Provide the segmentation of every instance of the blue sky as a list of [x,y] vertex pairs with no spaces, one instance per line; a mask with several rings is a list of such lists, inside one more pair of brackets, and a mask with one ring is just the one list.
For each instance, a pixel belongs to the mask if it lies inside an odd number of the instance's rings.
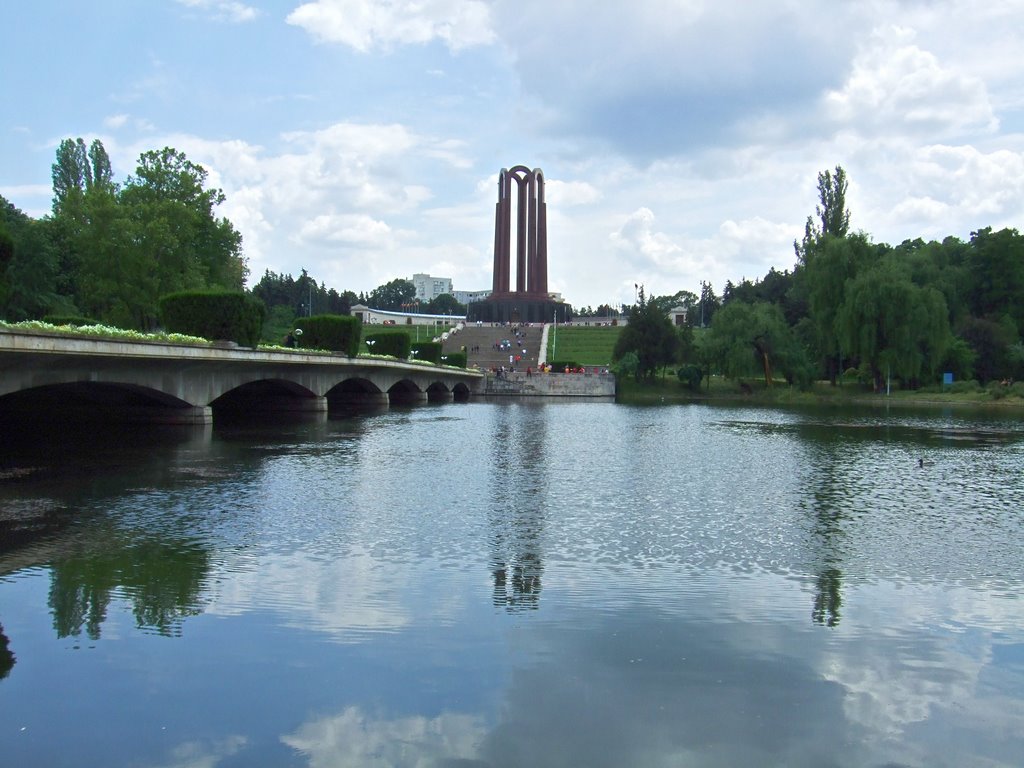
[[852,225],[880,242],[968,235],[981,227],[1022,227],[1024,203],[1024,0],[963,1],[907,0],[741,2],[716,0],[178,0],[8,3],[0,62],[6,95],[0,117],[0,194],[34,217],[50,209],[50,167],[61,138],[102,139],[120,182],[133,172],[139,153],[171,145],[205,167],[228,198],[220,210],[242,233],[253,282],[267,269],[297,275],[303,267],[328,286],[358,292],[419,271],[452,278],[456,289],[489,289],[498,170],[520,164],[545,170],[549,216],[549,286],[577,306],[633,300],[635,282],[658,296],[748,278],[794,266],[793,242],[816,205],[816,173],[841,163],[849,175]]

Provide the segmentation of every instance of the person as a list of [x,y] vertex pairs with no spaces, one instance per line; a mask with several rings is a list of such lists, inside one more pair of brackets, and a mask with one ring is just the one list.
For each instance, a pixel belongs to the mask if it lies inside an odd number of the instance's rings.
[[296,345],[296,338],[290,330],[286,336],[284,340],[284,346],[288,348],[294,348]]

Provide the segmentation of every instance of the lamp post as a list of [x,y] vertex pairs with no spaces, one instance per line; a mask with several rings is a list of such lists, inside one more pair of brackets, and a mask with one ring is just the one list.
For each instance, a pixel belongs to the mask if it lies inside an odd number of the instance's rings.
[[370,339],[365,342],[367,344],[368,348],[368,353],[372,355],[372,349],[376,342],[376,340]]

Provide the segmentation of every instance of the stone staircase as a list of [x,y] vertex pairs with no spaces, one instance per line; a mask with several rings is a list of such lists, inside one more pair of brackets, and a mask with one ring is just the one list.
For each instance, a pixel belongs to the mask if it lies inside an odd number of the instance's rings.
[[[502,366],[509,368],[509,356],[521,355],[520,363],[514,363],[517,370],[525,371],[528,366],[536,371],[544,327],[540,324],[526,325],[500,325],[468,323],[459,331],[450,335],[443,343],[443,353],[467,351],[467,368],[477,367],[485,370],[496,369]],[[507,341],[508,347],[502,344]]]

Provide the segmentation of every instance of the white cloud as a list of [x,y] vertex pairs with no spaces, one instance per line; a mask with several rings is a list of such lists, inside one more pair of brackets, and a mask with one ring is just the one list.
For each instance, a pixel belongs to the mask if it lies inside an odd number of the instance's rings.
[[663,233],[654,231],[655,215],[649,208],[641,208],[628,216],[619,229],[610,236],[613,243],[619,248],[634,257],[635,261],[661,266],[669,262],[681,252],[682,248]]
[[234,0],[177,0],[177,2],[187,7],[205,11],[215,20],[236,23],[252,21],[260,15],[260,11],[253,7]]
[[874,32],[868,46],[857,55],[853,62],[853,70],[841,89],[830,91],[825,96],[826,112],[831,119],[843,126],[849,126],[862,133],[892,132],[896,130],[935,135],[953,135],[974,129],[993,132],[998,125],[984,82],[975,77],[942,66],[935,55],[916,46],[913,31],[897,27],[889,27]]
[[343,44],[363,53],[380,48],[386,49],[398,44],[422,44],[438,39],[453,50],[490,43],[494,37],[491,27],[490,10],[486,3],[475,0],[316,0],[301,5],[288,15],[286,22],[301,27],[318,42]]
[[483,721],[475,716],[445,713],[433,718],[414,716],[390,720],[369,718],[359,707],[349,707],[338,715],[306,723],[295,732],[281,737],[282,742],[308,756],[310,768],[360,768],[364,766],[392,766],[396,768],[424,768],[446,761],[471,761],[477,756],[479,745],[487,734]]
[[323,214],[305,222],[299,231],[298,239],[307,243],[326,245],[355,245],[371,248],[384,248],[392,242],[392,230],[386,223],[362,214],[353,215]]
[[187,742],[177,746],[172,751],[169,762],[159,764],[161,768],[214,768],[227,758],[234,756],[246,746],[248,740],[242,736],[231,736],[210,743],[202,742]]

